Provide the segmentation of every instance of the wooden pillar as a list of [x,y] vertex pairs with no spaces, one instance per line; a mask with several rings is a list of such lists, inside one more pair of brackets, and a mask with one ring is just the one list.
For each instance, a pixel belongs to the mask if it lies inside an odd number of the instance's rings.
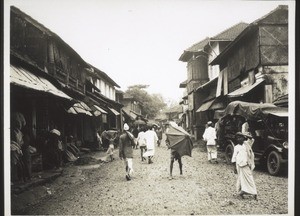
[[265,85],[265,103],[271,103],[273,102],[273,98],[272,95],[273,97],[272,85]]
[[228,93],[228,74],[227,69],[226,67],[223,71],[223,95],[227,95]]
[[255,75],[254,70],[253,70],[249,72],[248,75],[249,81],[249,85],[253,85],[255,82]]

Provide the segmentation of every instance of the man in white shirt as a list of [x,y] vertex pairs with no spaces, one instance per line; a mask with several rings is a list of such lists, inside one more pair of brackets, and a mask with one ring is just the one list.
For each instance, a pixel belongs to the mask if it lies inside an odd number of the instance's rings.
[[207,121],[207,127],[203,135],[203,140],[207,142],[206,144],[207,146],[208,158],[208,160],[211,164],[214,160],[215,163],[218,163],[217,159],[217,155],[216,138],[216,131],[214,127],[213,129],[213,124],[210,120],[208,123]]
[[143,155],[144,157],[148,157],[148,162],[149,164],[153,163],[152,160],[153,157],[155,152],[155,144],[157,143],[158,139],[156,132],[154,131],[154,127],[152,127],[148,126],[148,130],[145,132],[144,137],[146,145],[147,150]]
[[142,161],[146,160],[143,156],[143,155],[146,150],[145,132],[145,126],[142,126],[139,133],[138,134],[137,140],[137,144],[140,148],[141,154],[141,159]]

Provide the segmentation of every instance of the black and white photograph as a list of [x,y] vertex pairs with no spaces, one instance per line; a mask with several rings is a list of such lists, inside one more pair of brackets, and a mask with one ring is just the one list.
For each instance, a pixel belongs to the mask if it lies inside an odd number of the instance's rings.
[[4,215],[295,215],[295,209],[295,66],[295,1],[254,1],[150,0],[4,0],[4,68],[3,72],[4,152]]

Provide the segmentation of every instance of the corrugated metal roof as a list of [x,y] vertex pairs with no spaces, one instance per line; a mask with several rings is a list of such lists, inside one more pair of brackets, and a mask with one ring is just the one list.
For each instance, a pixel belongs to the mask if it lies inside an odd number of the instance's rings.
[[10,67],[10,82],[13,84],[43,92],[49,93],[53,95],[71,100],[73,99],[67,95],[63,92],[56,88],[51,82],[44,78],[36,75],[25,69],[21,67],[17,67],[12,65]]

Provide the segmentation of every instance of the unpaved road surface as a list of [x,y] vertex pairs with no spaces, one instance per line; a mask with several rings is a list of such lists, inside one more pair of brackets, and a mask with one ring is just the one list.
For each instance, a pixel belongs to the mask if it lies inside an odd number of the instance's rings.
[[175,179],[169,180],[169,168],[170,152],[164,143],[156,149],[156,154],[152,164],[140,161],[139,150],[134,150],[134,174],[131,181],[126,181],[124,163],[117,157],[119,151],[115,151],[115,161],[107,163],[100,163],[98,158],[103,157],[104,152],[94,152],[87,155],[93,159],[89,164],[80,166],[73,165],[65,167],[62,175],[50,184],[37,187],[19,196],[16,200],[31,198],[32,202],[18,214],[43,215],[168,215],[215,215],[248,214],[288,214],[288,179],[287,174],[276,178],[261,170],[254,170],[254,177],[258,192],[258,202],[251,198],[243,199],[238,199],[235,193],[236,176],[233,172],[233,167],[226,164],[224,158],[219,153],[219,164],[210,164],[207,160],[207,156],[202,142],[197,142],[194,146],[192,157],[183,156],[183,175],[179,175],[178,162],[174,163],[173,175]]

